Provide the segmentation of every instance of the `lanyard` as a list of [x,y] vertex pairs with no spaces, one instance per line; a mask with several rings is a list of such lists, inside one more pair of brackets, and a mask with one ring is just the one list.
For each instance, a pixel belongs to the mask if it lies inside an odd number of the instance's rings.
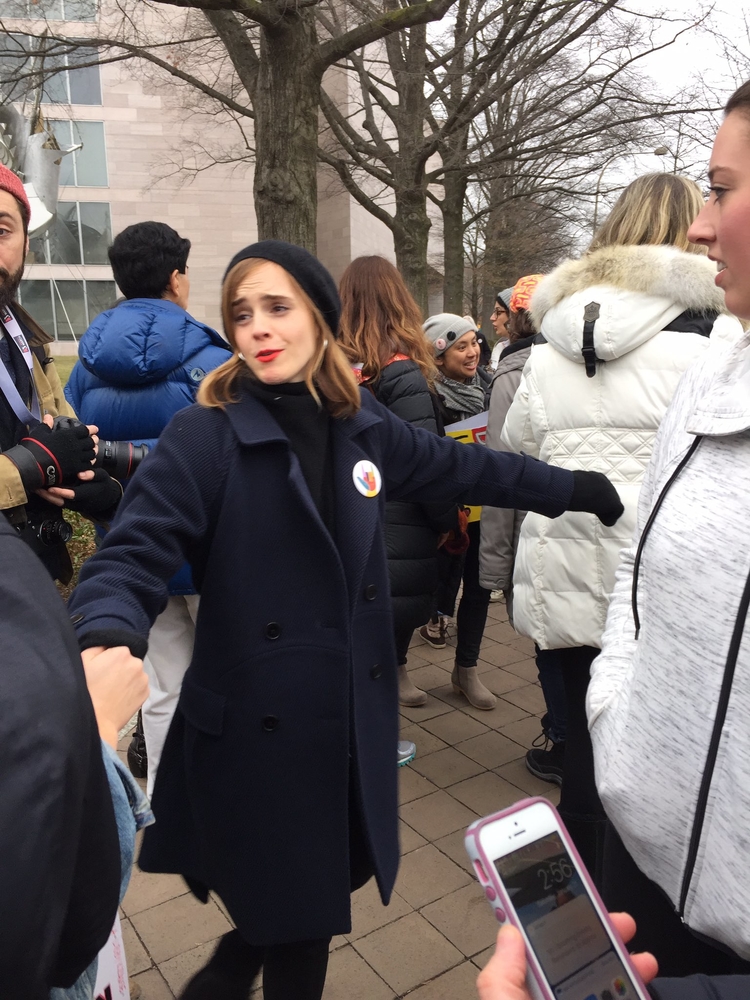
[[0,313],[0,323],[5,330],[0,329],[0,336],[4,335],[12,340],[21,353],[30,373],[32,393],[31,410],[25,404],[9,372],[0,359],[0,389],[19,420],[28,427],[41,421],[40,408],[33,373],[33,357],[25,336],[19,324],[9,309],[2,309]]

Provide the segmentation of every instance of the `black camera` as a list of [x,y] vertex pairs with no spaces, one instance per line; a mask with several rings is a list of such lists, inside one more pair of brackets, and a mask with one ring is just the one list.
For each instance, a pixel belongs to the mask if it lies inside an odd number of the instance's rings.
[[51,517],[38,521],[28,521],[28,530],[32,531],[40,543],[45,546],[54,546],[61,543],[66,544],[71,540],[73,533],[72,527],[60,513],[59,517]]
[[140,463],[147,456],[149,449],[147,445],[136,445],[128,441],[121,441],[99,440],[98,451],[95,466],[102,468],[117,480],[125,479],[133,475]]

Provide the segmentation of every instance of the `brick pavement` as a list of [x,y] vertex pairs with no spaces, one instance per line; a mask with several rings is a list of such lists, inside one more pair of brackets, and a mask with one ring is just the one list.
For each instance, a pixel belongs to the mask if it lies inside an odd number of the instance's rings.
[[[558,789],[526,772],[522,756],[539,732],[543,705],[530,640],[518,637],[508,624],[504,604],[492,604],[478,666],[485,684],[499,697],[493,711],[478,711],[453,694],[450,682],[454,646],[436,651],[418,638],[410,650],[409,669],[416,684],[430,693],[426,707],[402,710],[402,737],[417,743],[417,760],[400,770],[402,862],[391,905],[384,909],[372,882],[353,896],[353,933],[334,939],[324,1000],[392,1000],[406,996],[413,1000],[476,1000],[476,970],[488,960],[497,925],[472,874],[462,843],[465,827],[476,818],[510,804],[527,794],[542,794],[557,803]],[[217,938],[231,927],[218,898],[204,905],[192,898],[180,876],[143,874],[136,867],[123,906],[123,929],[130,975],[142,989],[142,1000],[171,1000],[211,953]]]

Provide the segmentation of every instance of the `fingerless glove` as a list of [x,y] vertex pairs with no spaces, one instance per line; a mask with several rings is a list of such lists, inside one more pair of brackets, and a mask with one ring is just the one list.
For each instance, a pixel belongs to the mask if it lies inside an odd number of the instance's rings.
[[67,417],[57,417],[52,428],[41,422],[31,429],[18,445],[3,453],[18,469],[24,488],[28,492],[47,487],[67,485],[76,482],[78,473],[90,469],[95,456],[94,443],[86,426],[78,420]]
[[75,494],[75,499],[66,501],[64,506],[93,519],[107,522],[113,518],[118,504],[123,492],[121,484],[110,476],[104,469],[98,468],[94,472],[94,479],[86,481],[78,481],[76,485],[70,487]]

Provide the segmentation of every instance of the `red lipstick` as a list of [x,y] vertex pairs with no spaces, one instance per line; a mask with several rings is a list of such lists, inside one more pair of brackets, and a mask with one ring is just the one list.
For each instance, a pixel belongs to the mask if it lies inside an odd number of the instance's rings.
[[273,361],[281,354],[281,350],[266,350],[259,352],[256,356],[256,360],[265,363]]

